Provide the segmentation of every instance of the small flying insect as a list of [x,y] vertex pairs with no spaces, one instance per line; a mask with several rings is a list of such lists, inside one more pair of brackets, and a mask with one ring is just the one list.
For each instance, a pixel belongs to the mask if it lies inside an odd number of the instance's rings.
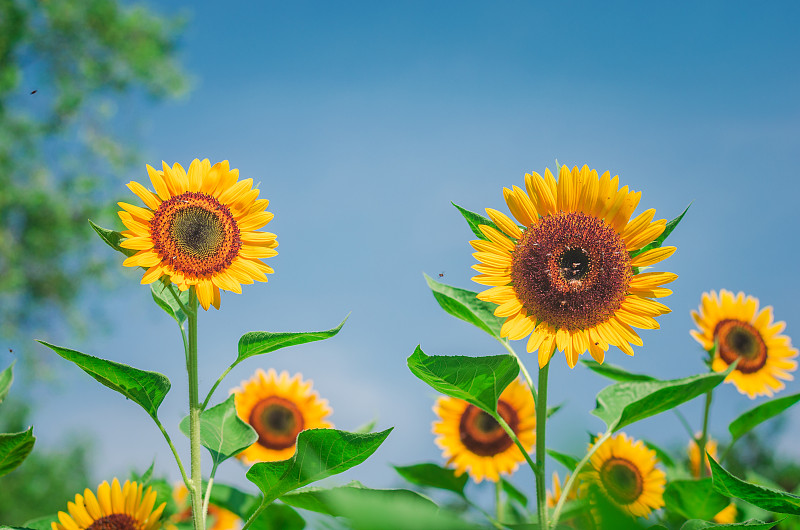
[[441,272],[437,275],[441,278],[444,277],[444,272]]
[[31,91],[30,94],[32,95],[36,93],[37,93],[38,90],[35,89]]

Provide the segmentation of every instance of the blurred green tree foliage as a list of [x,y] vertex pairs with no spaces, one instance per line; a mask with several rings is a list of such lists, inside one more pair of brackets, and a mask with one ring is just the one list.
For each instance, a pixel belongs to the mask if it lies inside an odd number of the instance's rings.
[[0,0],[0,336],[8,339],[46,327],[48,318],[58,314],[61,320],[87,280],[97,277],[102,260],[88,251],[92,233],[86,219],[109,220],[113,205],[103,179],[132,167],[136,150],[114,137],[122,127],[113,110],[122,98],[147,97],[157,99],[177,96],[187,89],[187,80],[174,58],[180,20],[162,17],[141,6],[123,5],[116,0]]

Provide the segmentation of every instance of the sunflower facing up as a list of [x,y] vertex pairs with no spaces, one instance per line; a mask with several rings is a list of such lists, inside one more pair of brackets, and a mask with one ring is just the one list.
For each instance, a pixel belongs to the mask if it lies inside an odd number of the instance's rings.
[[[500,473],[513,473],[526,458],[495,419],[474,405],[460,399],[449,397],[440,397],[432,408],[440,420],[433,423],[433,433],[439,435],[435,440],[448,464],[455,464],[455,473],[458,477],[466,471],[474,481],[480,483],[484,478],[497,483]],[[534,401],[528,387],[519,379],[509,384],[500,396],[497,407],[498,413],[515,433],[527,452],[533,451],[536,437],[535,433],[536,421]]]
[[231,170],[227,160],[212,166],[208,159],[201,161],[196,159],[190,164],[188,172],[179,164],[169,165],[162,163],[162,171],[148,165],[147,170],[155,193],[134,181],[128,184],[129,189],[143,201],[145,208],[122,202],[118,203],[122,210],[118,213],[127,230],[121,233],[126,239],[119,244],[124,248],[138,251],[123,262],[124,266],[146,268],[141,284],[149,284],[163,277],[175,283],[182,292],[194,286],[200,304],[206,310],[212,305],[218,309],[220,305],[220,289],[241,293],[241,285],[267,281],[266,275],[275,271],[260,260],[277,255],[275,234],[256,231],[272,220],[274,214],[265,211],[270,201],[258,198],[259,190],[252,188],[252,179],[238,181],[238,169]]
[[650,208],[631,220],[642,193],[618,188],[619,179],[606,172],[601,177],[585,165],[580,169],[561,166],[558,181],[547,168],[544,178],[535,172],[525,175],[526,190],[503,188],[504,198],[516,222],[497,210],[486,208],[487,215],[499,229],[480,224],[480,230],[487,239],[469,242],[476,251],[473,255],[480,263],[472,267],[480,273],[472,280],[490,288],[480,293],[477,298],[497,305],[494,315],[507,318],[501,329],[502,336],[514,341],[528,336],[527,352],[538,351],[539,367],[546,365],[556,348],[563,351],[570,367],[574,367],[579,356],[587,351],[601,364],[610,344],[633,356],[632,343],[641,347],[642,341],[633,328],[658,329],[655,317],[671,312],[669,308],[653,299],[672,294],[663,285],[677,278],[674,273],[658,272],[639,273],[639,269],[658,263],[672,254],[676,247],[662,247],[641,251],[663,233],[666,220],[653,220],[656,211]]
[[85,489],[83,496],[76,494],[75,501],[68,503],[69,515],[61,510],[58,514],[59,523],[51,522],[51,530],[154,530],[160,528],[162,523],[159,519],[166,505],[165,501],[154,509],[157,493],[150,487],[143,491],[143,484],[126,481],[122,487],[115,477],[110,486],[106,480],[99,485],[96,496],[89,488]]
[[585,484],[593,484],[615,505],[625,512],[635,517],[647,517],[651,512],[664,506],[663,494],[666,483],[666,474],[656,467],[657,460],[655,451],[647,448],[641,440],[636,441],[628,437],[623,433],[619,433],[599,447],[589,460],[589,467],[584,476]]
[[304,381],[299,373],[290,379],[288,372],[283,371],[278,375],[274,369],[265,372],[259,368],[252,378],[242,382],[242,386],[230,390],[235,396],[235,404],[238,416],[253,427],[259,437],[255,443],[236,456],[248,464],[265,461],[277,461],[291,458],[295,451],[297,435],[303,430],[321,428],[333,428],[332,424],[325,419],[332,411],[326,400],[320,398],[312,388],[312,380]]
[[733,292],[722,289],[718,295],[713,291],[703,294],[699,312],[692,310],[692,316],[700,330],[690,330],[691,335],[701,344],[706,351],[712,352],[717,344],[711,367],[716,372],[725,371],[735,360],[739,360],[737,366],[726,378],[725,382],[733,383],[737,390],[753,399],[758,395],[771,396],[785,387],[781,380],[792,380],[793,376],[789,372],[797,370],[797,362],[792,359],[798,355],[798,350],[792,347],[789,336],[779,334],[785,329],[785,321],[773,322],[772,306],[768,306],[759,311],[759,300],[740,291],[734,298]]

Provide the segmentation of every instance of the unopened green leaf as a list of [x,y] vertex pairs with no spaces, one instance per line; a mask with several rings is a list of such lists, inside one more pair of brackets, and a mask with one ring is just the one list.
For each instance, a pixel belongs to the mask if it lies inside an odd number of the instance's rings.
[[332,329],[323,331],[299,332],[251,332],[247,333],[240,338],[238,345],[238,357],[234,365],[249,357],[261,354],[272,352],[282,348],[327,339],[333,337],[340,331],[347,319],[347,316],[338,326]]
[[[234,395],[230,395],[225,401],[209,409],[202,411],[200,415],[200,436],[201,444],[208,449],[216,466],[217,465],[247,448],[258,440],[258,434],[250,425],[239,418],[235,409]],[[188,415],[180,422],[180,430],[188,437],[190,430],[190,423]]]
[[729,505],[729,499],[715,491],[710,478],[699,480],[679,480],[671,481],[667,486],[663,496],[665,506],[668,511],[676,513],[687,519],[700,519],[709,520]]
[[644,374],[638,374],[629,372],[618,366],[608,363],[603,363],[601,364],[592,360],[580,360],[583,364],[593,371],[605,377],[618,381],[653,381],[657,379]]
[[395,469],[403,478],[412,483],[419,486],[436,488],[451,491],[463,497],[465,485],[469,479],[466,473],[456,477],[455,470],[448,468],[444,468],[436,464],[430,463],[422,463],[420,464],[405,466],[394,466]]
[[776,416],[800,401],[800,393],[775,399],[771,399],[747,411],[731,422],[729,428],[732,438],[732,443],[761,423],[771,418]]
[[733,476],[723,468],[709,455],[708,459],[711,467],[714,489],[727,496],[739,498],[760,508],[773,512],[800,515],[800,496],[767,488],[746,482]]
[[107,245],[126,256],[129,257],[137,253],[137,250],[124,248],[120,246],[120,242],[125,239],[120,232],[115,231],[103,228],[97,225],[90,220],[89,219],[89,224]]
[[13,380],[13,367],[16,361],[15,361],[0,373],[0,404],[8,394]]
[[16,433],[4,433],[0,434],[0,477],[7,474],[15,469],[25,460],[32,450],[36,440],[32,433],[33,427],[29,427],[28,430]]
[[503,355],[476,357],[458,356],[427,356],[418,345],[416,350],[407,360],[409,369],[419,378],[438,391],[449,396],[464,400],[493,415],[497,414],[496,408],[499,397],[503,391],[519,374],[519,365],[512,355]]
[[331,429],[312,429],[301,432],[298,436],[296,453],[289,459],[284,461],[255,463],[248,471],[246,477],[260,488],[264,496],[264,502],[270,502],[288,492],[329,476],[340,473],[359,464],[368,458],[381,445],[392,429],[376,433],[358,434]]
[[120,363],[99,358],[68,349],[52,345],[43,341],[38,342],[50,348],[62,357],[74,363],[93,378],[105,386],[120,393],[140,405],[152,418],[156,419],[158,409],[170,388],[170,380],[160,373],[140,370]]
[[476,292],[450,286],[436,281],[427,275],[424,275],[427,283],[440,306],[448,313],[464,321],[474,325],[498,340],[503,340],[500,334],[501,328],[505,319],[493,315],[497,305],[492,303],[479,300]]
[[483,234],[479,228],[479,225],[487,225],[500,231],[500,229],[489,219],[479,214],[469,211],[454,203],[450,203],[458,209],[467,222],[474,235],[480,239],[485,240],[489,239]]

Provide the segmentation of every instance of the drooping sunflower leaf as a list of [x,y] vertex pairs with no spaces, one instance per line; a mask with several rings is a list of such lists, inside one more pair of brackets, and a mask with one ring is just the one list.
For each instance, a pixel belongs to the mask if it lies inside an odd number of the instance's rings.
[[246,474],[247,479],[257,485],[264,495],[264,502],[270,502],[284,494],[308,484],[332,475],[340,473],[359,464],[368,458],[381,444],[392,430],[391,428],[377,433],[357,434],[331,429],[314,429],[303,431],[298,435],[296,452],[292,458],[283,461],[255,463]]
[[771,522],[763,522],[758,520],[752,519],[744,522],[724,524],[701,520],[694,519],[688,521],[681,526],[680,530],[699,530],[719,528],[720,529],[729,529],[746,528],[752,530],[768,530],[779,524],[782,520]]
[[488,238],[483,234],[479,228],[479,225],[487,225],[500,231],[500,229],[489,219],[479,214],[467,210],[456,204],[451,202],[460,212],[467,222],[474,235],[480,239],[488,241]]
[[120,232],[115,231],[104,228],[97,225],[90,220],[89,219],[89,224],[106,244],[115,250],[121,253],[127,257],[129,257],[137,253],[137,250],[124,248],[120,246],[120,242],[124,239]]
[[152,418],[156,419],[158,409],[171,386],[169,379],[160,373],[140,370],[127,365],[99,358],[68,349],[53,345],[43,341],[37,341],[48,347],[67,360],[71,361],[96,380],[105,386],[122,394],[141,406]]
[[13,380],[13,367],[16,361],[15,361],[0,373],[0,403],[2,403],[5,398],[8,394]]
[[464,489],[469,477],[465,474],[456,477],[454,469],[444,468],[434,463],[422,463],[420,464],[405,466],[394,466],[394,469],[405,479],[415,485],[446,490],[453,492],[463,497],[464,495]]
[[249,528],[256,530],[273,530],[277,529],[286,530],[302,530],[306,524],[304,519],[290,506],[283,504],[272,503],[263,510],[253,522]]
[[739,498],[760,508],[773,512],[800,515],[800,496],[756,485],[734,477],[723,468],[709,454],[708,459],[711,467],[714,489],[727,496]]
[[260,499],[253,495],[244,492],[234,487],[227,485],[214,482],[210,496],[210,504],[226,509],[237,515],[244,520],[248,518],[258,506]]
[[174,290],[183,306],[187,307],[189,303],[189,290],[181,292],[178,288],[170,283],[165,283],[161,281],[157,281],[150,284],[152,297],[156,304],[181,325],[187,320],[187,316],[173,295],[170,289]]
[[667,467],[675,467],[675,463],[666,451],[665,451],[655,444],[647,440],[642,440],[646,447],[656,452],[657,459]]
[[676,480],[669,482],[663,495],[666,509],[671,512],[676,513],[687,519],[697,519],[710,520],[729,504],[729,499],[714,490],[711,478],[699,480]]
[[458,356],[427,356],[418,345],[416,350],[407,360],[408,367],[414,375],[438,391],[449,396],[464,400],[493,415],[497,414],[496,408],[499,397],[503,391],[519,374],[519,365],[512,355],[503,355],[476,357]]
[[450,286],[436,281],[425,273],[426,281],[439,305],[448,313],[477,327],[498,340],[503,340],[500,334],[500,330],[505,319],[493,315],[497,305],[492,303],[479,300],[476,292]]
[[545,451],[553,458],[558,462],[565,466],[570,472],[574,471],[580,459],[574,457],[570,455],[562,453],[549,449]]
[[0,477],[7,474],[18,467],[25,460],[32,450],[34,446],[36,438],[32,434],[33,427],[29,427],[28,430],[15,433],[4,433],[0,434]]
[[733,443],[742,436],[761,423],[771,418],[776,416],[800,401],[800,393],[767,401],[747,411],[734,420],[729,425],[729,430],[731,434]]
[[640,374],[629,372],[618,366],[608,363],[601,364],[593,360],[580,360],[583,364],[596,373],[605,377],[618,381],[655,381],[657,379],[645,374]]
[[[230,395],[225,401],[200,413],[200,436],[201,444],[210,452],[213,462],[217,465],[247,448],[258,440],[258,434],[248,423],[241,420],[237,414],[234,401],[235,395]],[[190,419],[187,415],[180,423],[180,429],[188,438],[190,435]]]
[[24,522],[22,527],[32,530],[51,530],[52,528],[51,522],[59,523],[59,520],[57,514],[54,514],[46,516],[38,517],[34,519]]
[[664,242],[667,238],[678,225],[688,211],[692,204],[691,202],[680,215],[673,219],[667,222],[664,230],[661,235],[648,245],[631,254],[632,258],[647,251],[661,247]]
[[323,331],[299,332],[251,332],[247,333],[240,338],[238,345],[238,356],[234,364],[237,364],[247,358],[257,355],[272,352],[282,348],[327,339],[336,335],[341,329],[349,316],[349,314],[338,326],[332,329]]
[[680,379],[663,381],[627,381],[614,384],[601,390],[596,399],[596,407],[591,413],[600,418],[614,432],[630,424],[673,408],[707,392],[720,384],[735,365],[731,365],[725,372],[703,374]]
[[426,508],[436,510],[437,506],[429,499],[416,492],[404,489],[370,489],[357,482],[352,482],[346,485],[330,488],[310,487],[294,491],[280,497],[280,501],[294,507],[333,516],[341,516],[348,512],[346,505],[354,500],[365,499],[370,503],[383,504],[391,502],[401,502],[405,499],[412,503],[416,502]]
[[517,488],[513,485],[507,480],[501,476],[500,478],[501,488],[507,495],[510,499],[514,500],[524,507],[527,507],[528,500],[526,496]]

